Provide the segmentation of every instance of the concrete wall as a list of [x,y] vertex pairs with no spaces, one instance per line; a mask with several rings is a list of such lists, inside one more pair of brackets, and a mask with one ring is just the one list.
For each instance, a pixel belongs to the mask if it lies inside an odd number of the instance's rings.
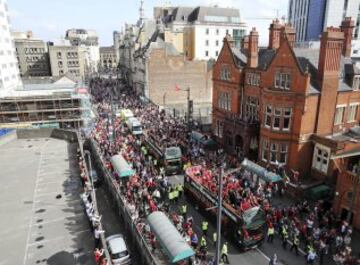
[[16,130],[16,134],[18,139],[23,139],[44,138],[55,138],[64,140],[72,142],[74,142],[78,141],[76,132],[74,131],[70,131],[58,129],[46,128],[41,128],[39,129],[20,129]]

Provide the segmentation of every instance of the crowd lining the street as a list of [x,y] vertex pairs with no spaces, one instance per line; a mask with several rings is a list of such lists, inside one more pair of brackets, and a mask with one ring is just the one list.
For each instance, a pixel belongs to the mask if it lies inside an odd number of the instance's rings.
[[[198,235],[194,230],[193,218],[187,215],[186,205],[180,205],[176,202],[183,196],[183,188],[182,184],[174,186],[169,183],[169,178],[164,174],[164,169],[143,143],[143,138],[137,138],[129,133],[124,122],[121,118],[114,119],[115,124],[111,124],[111,110],[110,89],[113,85],[110,81],[98,79],[93,81],[92,88],[92,94],[96,104],[99,117],[90,136],[97,142],[104,163],[113,174],[114,182],[118,187],[138,229],[146,238],[154,253],[158,253],[159,249],[156,237],[146,223],[146,216],[152,212],[160,210],[167,214],[184,238],[195,249],[196,257],[192,264],[212,264],[213,260],[207,257],[208,242],[206,240],[207,222],[201,223],[202,233]],[[360,259],[355,257],[350,245],[353,231],[350,225],[336,217],[326,202],[320,201],[313,205],[306,201],[299,202],[287,207],[281,207],[271,206],[272,197],[281,195],[285,192],[286,184],[260,182],[257,176],[246,170],[241,170],[240,173],[225,175],[224,180],[224,187],[223,194],[225,201],[241,212],[260,204],[266,213],[267,241],[270,245],[275,237],[282,239],[282,247],[299,254],[299,249],[304,249],[306,264],[326,264],[326,257],[331,256],[336,264],[347,265],[360,264]],[[184,170],[192,165],[200,165],[194,169],[199,182],[215,195],[217,188],[217,178],[219,171],[216,166],[224,159],[224,155],[216,152],[205,151],[202,147],[188,140],[188,134],[187,127],[183,119],[169,115],[151,103],[146,104],[129,91],[116,97],[117,109],[130,108],[142,123],[146,135],[163,146],[181,146],[184,151],[183,158]],[[124,182],[116,173],[112,167],[110,159],[114,154],[121,154],[137,173]],[[227,155],[226,159],[228,168],[234,168],[240,165],[236,158]],[[228,255],[227,244],[222,244],[222,260],[228,263]],[[276,265],[277,260],[276,254],[269,262]],[[115,136],[108,133],[113,130],[115,125]],[[214,233],[213,242],[218,237]]]

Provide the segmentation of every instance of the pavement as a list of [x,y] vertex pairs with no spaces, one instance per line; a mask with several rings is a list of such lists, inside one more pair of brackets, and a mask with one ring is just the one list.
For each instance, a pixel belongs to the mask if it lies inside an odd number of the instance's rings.
[[76,144],[70,144],[63,140],[42,138],[44,139],[18,139],[5,144],[0,147],[0,177],[1,181],[0,190],[0,236],[0,245],[1,265],[31,265],[36,264],[63,265],[81,264],[90,265],[95,264],[93,257],[94,241],[79,195],[81,188],[79,173],[76,157]]

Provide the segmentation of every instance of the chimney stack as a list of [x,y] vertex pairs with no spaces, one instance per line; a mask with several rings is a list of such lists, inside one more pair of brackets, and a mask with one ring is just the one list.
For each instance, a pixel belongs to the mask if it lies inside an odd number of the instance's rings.
[[318,81],[320,86],[321,92],[320,102],[318,112],[317,133],[321,135],[331,134],[333,127],[333,119],[335,114],[337,94],[337,90],[339,85],[339,76],[342,47],[344,40],[344,33],[338,28],[328,27],[326,31],[322,33],[318,67]]
[[274,19],[271,25],[270,23],[269,34],[269,49],[278,49],[280,46],[280,41],[282,26],[277,18],[275,21]]
[[242,38],[241,45],[241,49],[246,50],[250,49],[249,48],[249,36],[245,36]]
[[341,30],[344,34],[344,39],[342,51],[342,55],[345,57],[350,57],[351,53],[351,47],[352,37],[354,25],[354,21],[350,19],[352,18],[350,17],[346,17],[342,22],[341,26]]
[[227,34],[225,37],[225,38],[229,44],[231,48],[235,48],[235,42],[231,35]]
[[255,28],[252,28],[252,31],[250,32],[249,39],[249,46],[247,62],[247,66],[252,68],[256,68],[258,65],[258,41],[259,35]]
[[280,43],[287,39],[287,40],[292,48],[294,48],[295,43],[296,35],[295,29],[289,24],[286,24],[282,27],[281,32],[281,36]]

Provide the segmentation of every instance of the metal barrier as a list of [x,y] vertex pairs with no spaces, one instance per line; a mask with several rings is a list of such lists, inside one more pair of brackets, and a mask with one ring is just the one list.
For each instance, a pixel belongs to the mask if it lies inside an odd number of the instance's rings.
[[[90,177],[86,164],[86,162],[84,154],[82,138],[79,132],[76,132],[76,134],[81,155],[82,158],[85,163],[85,170],[86,176],[88,176]],[[102,245],[104,250],[105,256],[107,260],[107,264],[110,265],[112,264],[111,259],[107,246],[105,236],[103,233],[100,235],[101,243]],[[95,189],[93,189],[91,193],[92,201],[94,202],[95,214],[99,216],[98,206],[97,204],[95,192]],[[103,230],[103,228],[101,222],[100,223],[100,229]]]
[[133,219],[129,208],[125,203],[125,199],[123,195],[121,195],[119,184],[116,181],[111,175],[107,168],[104,167],[104,162],[101,157],[101,153],[97,145],[91,138],[88,142],[96,164],[97,168],[101,173],[104,179],[104,183],[107,185],[108,191],[111,196],[118,211],[120,216],[123,219],[127,229],[130,230],[132,237],[136,241],[136,245],[142,254],[142,264],[153,265],[157,265],[168,264],[167,259],[163,256],[155,256],[152,252],[147,241],[142,234],[138,229]]

